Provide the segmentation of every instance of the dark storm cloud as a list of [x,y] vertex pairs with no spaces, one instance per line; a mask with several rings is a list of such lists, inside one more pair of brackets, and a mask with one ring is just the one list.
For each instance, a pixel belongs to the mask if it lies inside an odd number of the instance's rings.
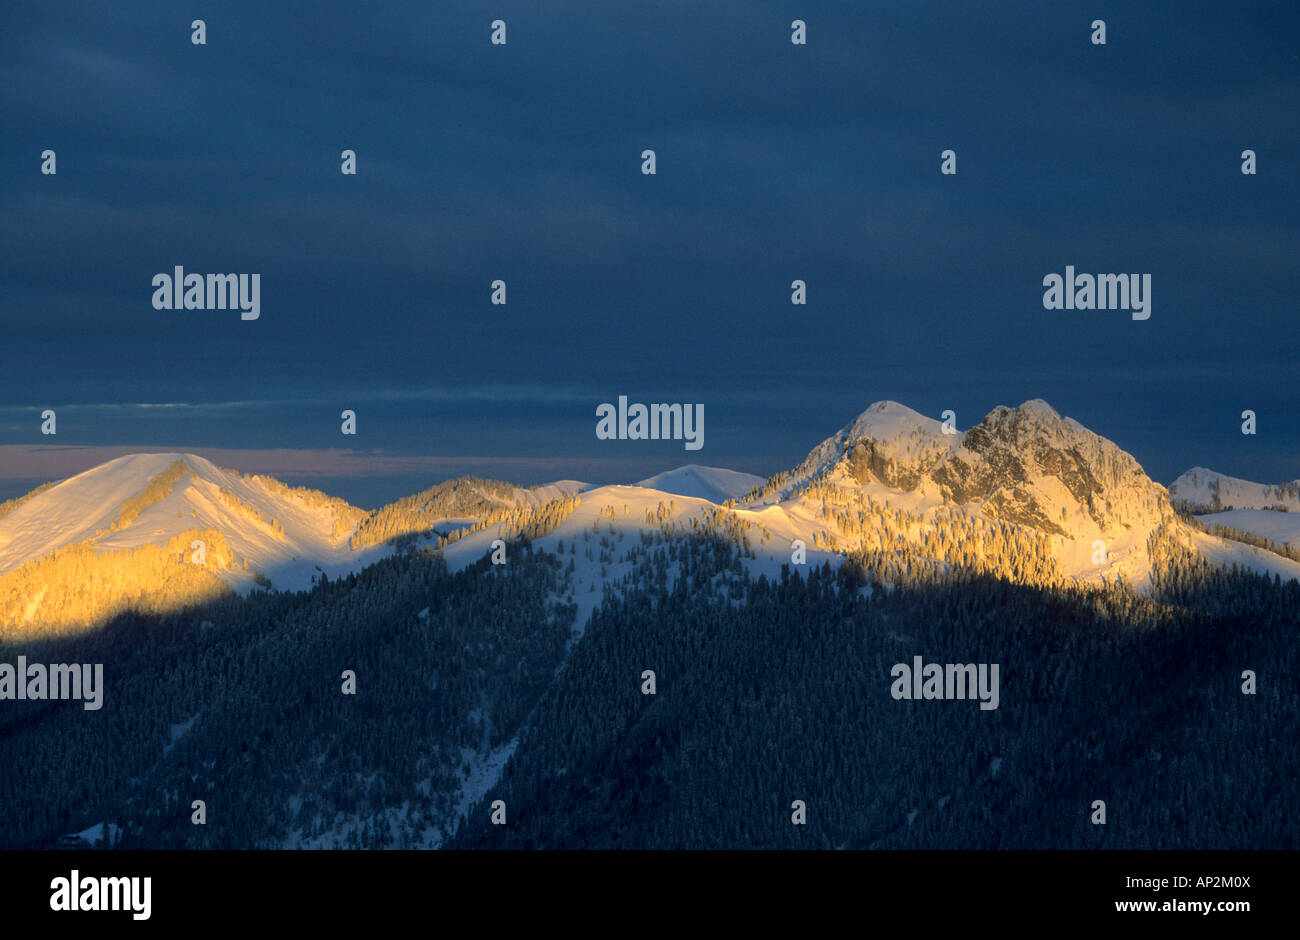
[[[710,428],[701,460],[764,473],[789,464],[876,399],[893,398],[932,415],[952,406],[966,427],[993,406],[1041,397],[1128,449],[1165,482],[1193,463],[1264,481],[1300,476],[1300,439],[1292,421],[1296,359],[1297,66],[1294,4],[1043,5],[687,3],[287,4],[56,3],[8,4],[0,28],[0,313],[0,404],[16,408],[149,402],[191,405],[170,414],[70,412],[58,439],[69,444],[322,449],[337,446],[339,409],[357,407],[367,446],[395,454],[500,457],[598,462],[649,458],[670,466],[680,455],[594,440],[594,405],[620,395],[706,403]],[[1040,278],[1065,268],[1153,273],[1153,319],[1042,310]],[[189,271],[261,272],[263,318],[250,324],[227,312],[152,310],[150,277],[179,263]],[[4,413],[0,443],[40,443],[36,422]],[[1247,406],[1261,413],[1260,436],[1243,440],[1235,417]],[[1237,154],[1248,146],[1259,152],[1260,175],[1242,177]],[[958,151],[958,177],[938,175],[940,150]],[[489,306],[488,283],[507,279],[510,304]],[[809,46],[790,46],[789,21],[808,20]],[[36,172],[44,147],[58,151],[57,178]],[[507,20],[509,46],[491,47],[487,24]],[[789,305],[789,282],[808,281],[809,306]],[[341,149],[358,151],[359,176],[339,174]],[[502,387],[536,389],[521,401],[474,391]],[[660,174],[640,176],[639,153],[656,149]],[[189,44],[189,21],[206,19],[208,46]],[[1090,45],[1088,24],[1108,20],[1108,46]]]

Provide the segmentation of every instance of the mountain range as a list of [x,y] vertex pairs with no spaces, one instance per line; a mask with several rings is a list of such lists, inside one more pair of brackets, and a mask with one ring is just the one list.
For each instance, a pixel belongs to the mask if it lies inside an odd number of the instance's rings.
[[[877,403],[771,478],[691,464],[624,486],[565,481],[529,488],[469,476],[448,480],[373,510],[184,453],[128,455],[0,505],[0,663],[89,663],[103,666],[96,707],[11,694],[0,670],[1,847],[274,848],[370,847],[899,848],[1294,847],[1291,732],[1300,718],[1284,680],[1300,669],[1294,636],[1300,595],[1297,484],[1256,485],[1196,468],[1165,489],[1117,445],[1036,400],[994,410],[964,432],[890,401]],[[988,712],[970,702],[898,701],[891,693],[891,663],[999,664],[1000,702]],[[1112,807],[1114,825],[1088,824],[1094,799]],[[808,806],[807,826],[789,824],[792,799]]]
[[[603,514],[633,530],[675,525],[689,528],[722,514],[758,541],[750,568],[771,575],[791,560],[795,541],[803,542],[813,561],[837,561],[848,551],[885,548],[886,519],[903,520],[900,537],[917,547],[957,517],[965,524],[1008,526],[1041,540],[1062,578],[1087,582],[1119,578],[1140,591],[1150,587],[1149,538],[1161,526],[1211,561],[1289,578],[1300,578],[1300,563],[1276,549],[1300,544],[1300,481],[1262,486],[1195,467],[1166,488],[1150,479],[1131,454],[1034,399],[1014,408],[998,407],[963,433],[892,401],[877,402],[818,446],[796,467],[766,479],[737,471],[691,465],[662,473],[629,486],[597,486],[569,480],[529,489],[470,477],[451,480],[369,512],[314,490],[287,486],[273,478],[221,469],[199,455],[178,453],[127,455],[0,505],[0,608],[10,613],[0,628],[14,636],[43,619],[42,598],[14,593],[30,581],[15,574],[71,547],[121,561],[146,547],[170,551],[176,562],[195,562],[192,546],[204,543],[200,568],[242,594],[259,587],[305,591],[320,577],[334,578],[362,569],[403,545],[441,543],[453,570],[478,558],[509,521],[565,499],[576,501],[542,545],[571,538]],[[1255,536],[1251,544],[1210,534],[1193,517]]]

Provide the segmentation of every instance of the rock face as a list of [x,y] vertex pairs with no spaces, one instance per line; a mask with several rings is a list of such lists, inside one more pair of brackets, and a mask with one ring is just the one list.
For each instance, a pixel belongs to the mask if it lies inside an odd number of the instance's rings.
[[1134,457],[1071,419],[1063,417],[1042,400],[1031,400],[1013,409],[1001,405],[964,433],[944,433],[941,424],[893,402],[880,402],[867,409],[853,423],[817,447],[791,475],[784,494],[788,499],[817,479],[862,487],[877,484],[894,491],[937,490],[942,500],[984,515],[1063,537],[1149,528],[1175,516],[1166,490],[1148,478]]
[[944,434],[940,423],[893,401],[882,401],[872,405],[851,424],[813,449],[808,456],[789,476],[788,495],[794,495],[808,482],[830,476],[842,466],[851,480],[861,486],[875,480],[895,489],[914,489],[929,472],[949,455],[959,440],[959,435]]
[[962,504],[978,502],[986,515],[1068,537],[1072,534],[1064,521],[1085,513],[1102,533],[1128,527],[1149,527],[1174,516],[1166,490],[1148,478],[1134,457],[1071,419],[1062,417],[1043,401],[1032,400],[1014,409],[999,406],[964,435],[961,447],[933,475],[949,499]]

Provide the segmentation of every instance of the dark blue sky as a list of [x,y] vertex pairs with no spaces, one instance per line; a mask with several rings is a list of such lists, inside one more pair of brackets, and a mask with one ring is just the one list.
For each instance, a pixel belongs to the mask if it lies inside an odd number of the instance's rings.
[[[49,444],[87,448],[85,466],[129,448],[251,451],[224,463],[313,483],[369,506],[465,470],[531,483],[564,476],[615,482],[692,461],[766,474],[789,466],[873,401],[891,398],[934,416],[951,407],[966,428],[994,406],[1040,397],[1127,449],[1162,483],[1194,464],[1265,482],[1300,477],[1298,276],[1300,183],[1300,10],[1295,3],[1021,4],[756,2],[228,3],[15,3],[0,13],[0,404],[0,494],[64,472]],[[635,400],[705,403],[705,449],[693,453],[676,443],[597,441],[594,407],[623,393]],[[260,272],[262,318],[248,323],[229,311],[154,311],[150,279],[178,264],[193,272]],[[1044,310],[1042,277],[1070,263],[1081,271],[1151,273],[1152,318],[1134,323],[1125,312]],[[256,456],[272,448],[304,450],[295,473]],[[383,455],[358,474],[324,449]],[[39,435],[40,409],[58,409],[58,437]],[[338,433],[342,408],[358,411],[358,437]],[[789,22],[807,20],[808,46],[791,46]],[[342,149],[357,150],[358,176],[339,174]],[[808,282],[808,306],[789,304],[792,279]],[[507,280],[509,304],[490,305],[489,283]],[[1258,436],[1239,434],[1244,408],[1259,413]],[[508,45],[490,45],[489,23],[507,20]],[[958,176],[941,176],[939,153],[957,151]],[[657,150],[658,175],[640,175],[640,152]],[[57,151],[58,176],[40,175],[39,154]],[[1257,151],[1259,175],[1242,176],[1239,153]],[[1091,45],[1089,23],[1107,20],[1107,46]],[[190,44],[193,18],[207,20],[207,46]]]

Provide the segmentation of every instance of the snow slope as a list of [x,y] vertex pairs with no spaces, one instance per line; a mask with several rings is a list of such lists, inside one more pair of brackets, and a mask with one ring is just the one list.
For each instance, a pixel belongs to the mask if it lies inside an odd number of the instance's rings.
[[1262,549],[1203,533],[1189,530],[1194,546],[1207,561],[1225,567],[1235,564],[1239,567],[1271,577],[1278,575],[1284,580],[1300,580],[1300,563],[1293,560]]
[[[353,527],[337,530],[338,513],[327,505],[313,506],[303,497],[278,491],[260,479],[219,469],[207,459],[189,453],[127,455],[59,483],[31,499],[0,520],[0,574],[61,547],[90,540],[99,551],[128,550],[148,544],[161,545],[186,530],[209,529],[223,534],[237,558],[248,561],[248,570],[236,566],[220,574],[237,589],[251,589],[255,572],[263,572],[276,588],[306,589],[319,568],[333,577],[362,568],[387,552],[382,546],[354,553],[347,544]],[[129,525],[115,530],[123,504],[180,459],[187,471],[165,498],[143,510]]]
[[142,489],[149,479],[161,474],[180,454],[150,455],[128,455],[87,471],[62,482],[31,499],[0,520],[0,573],[15,567],[30,559],[42,556],[61,546],[79,542],[112,525],[123,503]]
[[[563,541],[578,570],[580,628],[605,588],[630,570],[629,550],[640,535],[668,526],[687,532],[719,513],[741,526],[756,557],[744,562],[753,574],[775,575],[789,562],[794,542],[804,542],[809,565],[838,561],[871,534],[838,532],[834,512],[885,507],[919,543],[954,511],[1046,533],[1062,572],[1088,581],[1120,575],[1138,587],[1149,577],[1146,539],[1159,525],[1178,525],[1167,490],[1150,480],[1129,454],[1038,399],[1013,408],[998,407],[965,432],[944,434],[941,423],[893,401],[879,401],[810,452],[796,468],[767,480],[737,471],[688,464],[630,485],[595,487],[569,479],[533,489],[498,487],[486,505],[540,506],[559,496],[578,496],[574,513],[534,547],[552,551]],[[223,533],[237,560],[222,576],[239,590],[249,589],[260,571],[280,589],[307,589],[318,570],[336,577],[369,565],[393,549],[381,543],[354,551],[348,543],[364,514],[342,502],[292,491],[273,480],[221,470],[200,456],[173,453],[123,456],[40,492],[0,519],[0,574],[62,546],[88,541],[102,552],[163,544],[185,530],[210,529]],[[1262,486],[1195,468],[1170,487],[1181,500],[1254,506],[1252,514],[1224,513],[1206,519],[1296,545],[1300,518],[1300,483]],[[1194,540],[1198,549],[1217,563],[1241,563],[1293,578],[1292,562],[1260,557],[1255,549],[1213,538]],[[117,529],[123,505],[179,459],[186,472],[169,494]],[[450,568],[463,567],[486,554],[501,528],[494,526],[453,543],[444,550]],[[593,533],[612,541],[590,560],[585,554]],[[1295,505],[1295,514],[1268,513],[1258,506]],[[463,514],[444,520],[448,529],[474,524]],[[1098,539],[1106,544],[1106,563],[1093,563]],[[582,539],[584,552],[574,557],[573,541]]]
[[1281,512],[1266,510],[1240,509],[1204,515],[1196,517],[1208,528],[1216,524],[1220,524],[1259,536],[1278,544],[1288,544],[1300,549],[1300,512]]
[[731,470],[693,465],[686,465],[654,476],[638,482],[636,486],[666,493],[704,499],[717,503],[747,495],[754,487],[763,484],[764,478],[751,474]]
[[1216,510],[1247,509],[1263,510],[1283,506],[1291,513],[1300,513],[1300,480],[1276,484],[1260,484],[1221,474],[1203,467],[1195,467],[1181,475],[1168,487],[1172,498],[1198,506],[1208,506]]
[[[603,597],[604,585],[616,583],[632,570],[641,535],[661,532],[660,524],[650,518],[662,509],[671,525],[687,532],[716,512],[728,512],[709,500],[638,486],[613,485],[594,488],[579,495],[579,503],[572,513],[548,535],[531,540],[533,549],[558,554],[562,563],[573,560],[575,588],[572,599],[579,609],[574,625],[580,633]],[[838,553],[813,548],[811,534],[818,521],[804,515],[798,506],[788,511],[775,507],[760,511],[737,510],[732,515],[751,526],[747,531],[755,558],[744,561],[751,576],[779,577],[782,566],[790,564],[793,540],[805,540],[807,565],[839,564],[844,557]],[[502,535],[496,526],[466,536],[443,549],[448,569],[460,570],[491,553],[491,542]]]

